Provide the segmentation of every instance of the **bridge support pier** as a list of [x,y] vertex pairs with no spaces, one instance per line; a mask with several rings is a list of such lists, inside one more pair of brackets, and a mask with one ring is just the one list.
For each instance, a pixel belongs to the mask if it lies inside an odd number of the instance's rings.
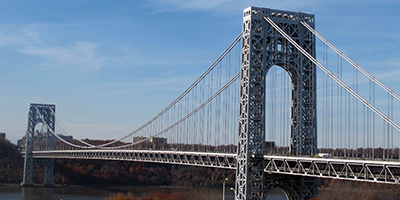
[[[266,152],[265,146],[266,124],[266,99],[265,84],[267,72],[274,66],[278,66],[284,69],[290,76],[292,86],[291,103],[290,152],[292,156],[312,156],[316,154],[317,147],[316,120],[316,66],[283,37],[265,18],[269,18],[288,34],[293,40],[301,46],[311,55],[315,57],[315,39],[312,33],[300,23],[305,22],[314,28],[314,15],[303,13],[269,9],[265,8],[249,7],[244,10],[243,17],[243,23],[240,90],[238,148],[235,191],[237,200],[257,199],[262,200],[266,196],[264,175],[265,163],[262,158]],[[287,193],[294,199],[313,197],[316,191],[316,180],[302,177],[280,176],[270,175],[267,186],[279,185],[286,188]]]
[[35,159],[36,162],[34,163],[41,164],[44,168],[45,172],[44,177],[44,186],[54,186],[54,159]]
[[272,188],[279,188],[283,190],[289,200],[296,200],[311,199],[317,195],[317,178],[300,176],[286,175],[267,174],[264,176],[265,184],[264,182],[265,192],[265,197]]
[[[29,106],[28,125],[25,138],[26,138],[25,153],[24,164],[23,181],[20,186],[33,186],[33,180],[32,178],[33,174],[33,169],[36,164],[39,164],[43,166],[45,171],[44,184],[46,186],[54,186],[54,181],[53,179],[54,175],[54,159],[41,159],[33,158],[33,152],[35,149],[34,144],[44,138],[45,146],[42,150],[54,150],[54,137],[51,133],[50,128],[54,133],[55,127],[55,118],[52,112],[55,112],[55,105],[41,104],[32,104],[32,102]],[[44,127],[48,127],[46,129],[45,136],[41,136],[39,132],[38,135],[35,135],[35,128],[38,123],[43,123]]]

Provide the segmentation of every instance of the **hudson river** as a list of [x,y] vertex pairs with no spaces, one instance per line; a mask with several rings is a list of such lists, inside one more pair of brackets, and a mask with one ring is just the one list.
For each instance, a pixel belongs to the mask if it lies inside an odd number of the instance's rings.
[[[135,194],[135,196],[141,196],[158,190],[163,189],[168,193],[179,191],[195,190],[191,188],[171,187],[145,187],[131,186],[117,186],[113,187],[111,186],[103,187],[93,186],[95,187],[83,186],[70,186],[62,188],[58,188],[26,187],[20,187],[17,185],[2,185],[0,188],[0,200],[83,200],[102,200],[106,197],[113,194],[120,192],[124,193],[131,192]],[[272,200],[284,200],[287,198],[281,193],[276,191],[272,191],[269,195],[267,199]],[[212,188],[210,189],[201,189],[205,191],[204,192],[216,194],[222,196],[222,189],[216,189]],[[234,193],[227,188],[226,189],[226,199],[230,200],[234,199]]]

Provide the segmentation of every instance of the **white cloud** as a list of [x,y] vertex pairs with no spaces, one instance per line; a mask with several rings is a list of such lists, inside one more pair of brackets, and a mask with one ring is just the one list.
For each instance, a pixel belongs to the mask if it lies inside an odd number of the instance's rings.
[[16,25],[4,24],[0,24],[0,47],[10,46],[16,48],[20,48],[28,45],[41,44],[44,42],[40,38],[40,29],[46,26],[51,26],[49,25],[39,25],[35,24],[25,25]]
[[8,46],[13,45],[20,44],[24,42],[24,38],[19,37],[17,36],[11,35],[7,35],[3,33],[0,33],[0,47],[4,46]]
[[[84,70],[97,70],[104,65],[104,58],[98,55],[99,45],[93,42],[83,41],[71,41],[63,42],[66,44],[61,44],[63,41],[59,39],[54,39],[54,35],[48,29],[60,27],[64,25],[52,24],[40,24],[16,25],[0,24],[0,49],[9,53],[18,53],[21,58],[21,53],[23,54],[43,58],[38,63],[35,61],[30,63],[33,65],[38,66],[63,67]],[[71,26],[70,23],[64,26]]]
[[20,50],[19,51],[26,54],[38,56],[45,58],[47,60],[55,61],[61,65],[66,65],[78,67],[83,67],[96,70],[102,67],[103,59],[96,56],[95,52],[98,46],[96,44],[89,42],[75,42],[73,46],[63,47],[55,46],[57,47],[46,46],[42,47],[38,46],[27,46]]

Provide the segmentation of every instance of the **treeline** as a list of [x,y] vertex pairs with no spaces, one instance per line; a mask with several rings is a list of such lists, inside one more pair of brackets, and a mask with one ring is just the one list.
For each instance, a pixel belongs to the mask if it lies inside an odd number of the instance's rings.
[[324,200],[324,199],[337,200],[357,200],[362,199],[369,200],[373,200],[400,199],[400,185],[394,184],[373,183],[365,182],[352,181],[348,181],[333,179],[319,179],[318,182],[319,187],[317,199]]
[[178,166],[172,165],[122,161],[83,160],[62,159],[55,162],[55,182],[61,184],[80,184],[113,185],[167,185],[191,187],[220,187],[224,179],[228,178],[227,184],[234,185],[234,181],[235,171],[231,170],[185,166]]
[[[93,160],[55,159],[54,180],[56,184],[96,185],[163,185],[193,187],[220,187],[224,179],[228,177],[227,185],[234,186],[235,171],[212,168],[185,166],[122,161],[115,161]],[[23,174],[23,159],[20,152],[15,145],[7,140],[0,139],[0,183],[21,183]],[[42,166],[36,165],[34,168],[33,179],[34,183],[39,184],[43,183],[44,175],[44,170]]]
[[208,192],[200,190],[194,190],[182,192],[176,192],[170,193],[170,194],[161,189],[146,195],[142,196],[136,196],[132,193],[122,194],[124,193],[117,193],[113,195],[111,195],[105,198],[105,200],[217,200],[221,199],[222,196],[220,192],[216,193],[217,192]]
[[24,162],[20,152],[15,145],[10,142],[6,139],[0,138],[0,183],[19,183],[22,181],[23,167],[23,162]]

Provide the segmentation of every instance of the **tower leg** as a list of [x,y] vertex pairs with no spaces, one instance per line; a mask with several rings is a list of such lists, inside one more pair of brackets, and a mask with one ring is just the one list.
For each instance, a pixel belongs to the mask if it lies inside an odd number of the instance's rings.
[[33,168],[35,164],[39,164],[43,165],[45,170],[44,185],[47,186],[53,186],[54,184],[53,178],[54,172],[54,159],[37,159],[33,157],[35,138],[34,132],[36,124],[42,123],[47,125],[46,142],[46,150],[54,150],[54,138],[50,131],[51,129],[54,133],[55,127],[55,118],[53,114],[55,111],[55,105],[39,104],[30,104],[29,107],[28,120],[28,124],[27,131],[25,136],[26,140],[25,151],[24,165],[23,180],[20,186],[30,186],[34,184],[32,179],[33,173]]
[[23,180],[21,184],[21,186],[32,186],[33,184],[32,180],[33,168],[33,160],[32,155],[27,155],[27,153],[26,153],[24,161],[24,165]]
[[283,190],[289,200],[301,200],[305,199],[305,200],[313,198],[317,195],[317,178],[309,177],[298,176],[288,175],[266,174],[264,180],[265,178],[265,185],[264,183],[266,193],[265,196],[267,196],[269,190],[277,187]]
[[54,159],[37,159],[35,160],[37,164],[41,164],[44,168],[45,172],[44,177],[44,185],[47,186],[54,186]]

